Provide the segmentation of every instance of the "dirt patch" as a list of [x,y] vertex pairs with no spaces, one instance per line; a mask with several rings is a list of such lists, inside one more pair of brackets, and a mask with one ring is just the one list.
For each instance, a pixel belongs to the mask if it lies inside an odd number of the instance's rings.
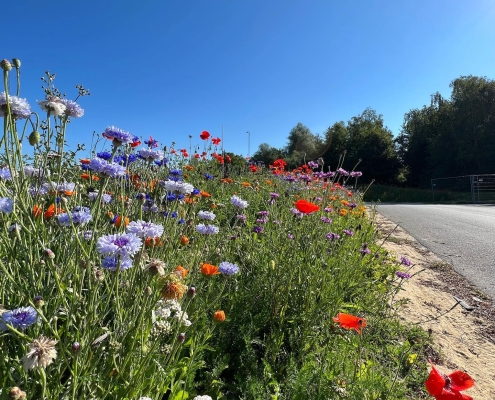
[[[457,368],[469,373],[476,383],[474,387],[465,393],[476,399],[495,399],[495,308],[492,300],[472,285],[463,277],[454,271],[452,267],[419,243],[400,227],[380,214],[375,214],[374,221],[382,237],[379,243],[383,243],[383,248],[399,259],[403,255],[414,263],[407,272],[414,276],[403,284],[402,289],[395,298],[408,300],[399,313],[401,319],[406,322],[420,325],[424,330],[431,332],[434,344],[428,355],[439,367],[442,372],[447,373]],[[473,308],[468,312],[454,297],[462,301],[465,306]]]

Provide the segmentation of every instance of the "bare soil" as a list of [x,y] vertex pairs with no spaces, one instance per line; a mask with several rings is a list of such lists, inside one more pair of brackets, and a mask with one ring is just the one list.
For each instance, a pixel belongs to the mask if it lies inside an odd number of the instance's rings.
[[[398,315],[406,323],[417,324],[432,334],[433,344],[428,352],[428,356],[442,372],[447,374],[456,369],[467,372],[475,381],[475,386],[464,393],[476,399],[483,400],[495,399],[495,309],[493,301],[468,282],[465,278],[454,271],[452,267],[419,243],[399,226],[379,214],[375,214],[374,222],[382,238],[379,243],[392,255],[398,258],[404,256],[413,262],[413,267],[403,269],[413,276],[402,284],[403,290],[398,293],[395,299],[408,299]],[[466,305],[474,308],[470,311],[466,310],[453,296],[463,301]]]

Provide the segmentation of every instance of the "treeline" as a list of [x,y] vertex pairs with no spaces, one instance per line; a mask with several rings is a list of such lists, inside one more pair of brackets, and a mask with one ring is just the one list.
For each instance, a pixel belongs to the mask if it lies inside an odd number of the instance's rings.
[[325,162],[325,168],[336,169],[343,157],[343,168],[350,170],[358,163],[357,170],[363,171],[363,178],[369,180],[374,179],[380,183],[421,187],[428,186],[431,178],[462,175],[495,173],[495,81],[483,77],[463,76],[451,82],[450,86],[452,90],[450,99],[443,98],[438,92],[432,95],[430,104],[407,112],[399,134],[395,137],[385,125],[382,116],[370,108],[346,122],[342,121],[334,123],[322,135],[314,134],[302,123],[298,123],[289,133],[287,145],[279,150],[266,143],[261,144],[253,157],[255,161],[263,161],[267,166],[278,158],[284,158],[290,167],[297,167],[302,163],[322,157]]

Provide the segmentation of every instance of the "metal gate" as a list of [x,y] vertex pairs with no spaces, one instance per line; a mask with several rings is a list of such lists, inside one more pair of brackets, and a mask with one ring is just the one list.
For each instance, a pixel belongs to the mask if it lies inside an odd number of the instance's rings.
[[482,174],[478,175],[469,175],[453,177],[431,179],[431,186],[433,201],[437,201],[444,198],[447,194],[450,200],[461,202],[484,203],[495,203],[495,174]]

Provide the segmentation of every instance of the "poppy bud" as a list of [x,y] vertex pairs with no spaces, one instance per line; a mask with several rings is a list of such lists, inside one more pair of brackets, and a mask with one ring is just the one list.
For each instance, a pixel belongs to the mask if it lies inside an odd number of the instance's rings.
[[182,235],[180,241],[182,245],[187,245],[189,242],[189,240],[187,236],[183,235],[183,237]]
[[13,66],[17,69],[20,68],[21,64],[20,60],[17,58],[13,58],[12,61]]
[[33,302],[37,309],[43,306],[44,305],[44,301],[42,296],[40,295],[38,295],[34,297]]
[[180,333],[178,336],[178,340],[181,344],[182,343],[185,341],[185,335],[186,337],[185,333]]
[[40,135],[39,131],[36,130],[32,132],[31,133],[28,138],[29,143],[31,146],[35,146],[40,140]]
[[225,312],[221,310],[217,310],[213,315],[213,319],[218,322],[224,322],[226,318]]
[[152,288],[149,286],[148,285],[145,289],[145,294],[149,296],[152,294]]
[[3,59],[5,60],[0,61],[0,68],[7,72],[11,70],[12,68],[12,66],[9,60]]

